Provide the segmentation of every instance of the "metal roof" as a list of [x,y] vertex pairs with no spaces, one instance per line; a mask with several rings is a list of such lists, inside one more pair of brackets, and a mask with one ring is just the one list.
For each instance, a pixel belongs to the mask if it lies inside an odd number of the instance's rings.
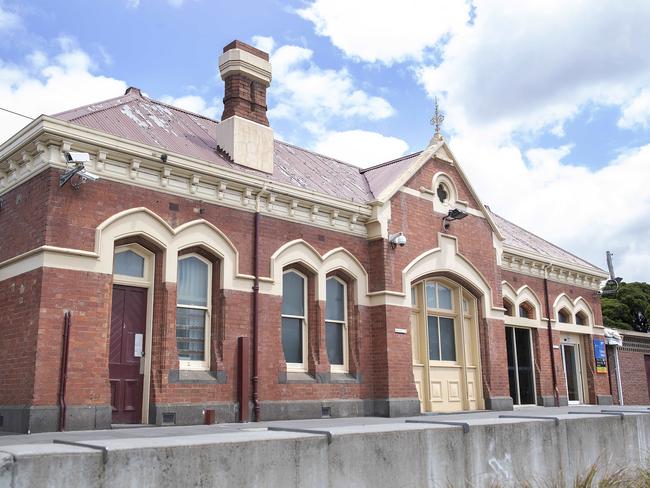
[[542,238],[518,226],[489,210],[497,226],[501,231],[505,239],[504,244],[512,248],[517,249],[532,254],[544,257],[571,265],[578,266],[592,270],[599,273],[605,273],[602,269],[549,242]]
[[[199,159],[209,164],[219,165],[278,182],[356,203],[365,204],[372,201],[405,172],[420,155],[421,151],[365,169],[280,141],[275,141],[273,175],[233,163],[223,152],[218,150],[215,138],[217,121],[143,96],[138,88],[129,88],[123,96],[56,114],[56,118],[133,141],[159,147],[163,150]],[[601,272],[601,269],[585,261],[491,212],[497,226],[506,239],[505,244],[515,249]]]
[[218,150],[215,138],[217,121],[144,97],[139,90],[132,88],[123,96],[56,114],[56,118],[133,141],[159,147],[163,150],[199,159],[207,163],[223,166],[274,181],[317,192],[356,203],[365,203],[373,199],[368,183],[357,166],[346,163],[276,140],[274,151],[274,174],[269,174],[236,164]]
[[365,177],[374,196],[377,197],[395,181],[396,181],[403,172],[406,171],[422,152],[421,151],[368,168],[360,170]]

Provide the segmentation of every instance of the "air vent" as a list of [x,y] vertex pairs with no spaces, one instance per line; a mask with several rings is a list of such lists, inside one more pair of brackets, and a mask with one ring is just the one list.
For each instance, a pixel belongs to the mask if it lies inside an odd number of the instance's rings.
[[4,424],[4,418],[1,414],[0,416],[0,426],[1,428]]
[[175,425],[176,423],[176,413],[163,413],[162,416],[162,424],[165,425]]
[[323,418],[330,418],[331,416],[331,407],[322,407],[321,416]]

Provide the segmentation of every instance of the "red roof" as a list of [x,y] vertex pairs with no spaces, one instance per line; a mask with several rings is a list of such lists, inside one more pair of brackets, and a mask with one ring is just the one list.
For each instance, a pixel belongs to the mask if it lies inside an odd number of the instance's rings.
[[274,170],[272,175],[234,163],[218,150],[215,138],[217,121],[145,97],[136,89],[129,89],[124,96],[119,97],[56,114],[56,118],[133,141],[158,147],[164,150],[203,160],[207,163],[227,167],[282,183],[357,203],[365,203],[373,199],[368,183],[358,167],[276,140],[274,155]]
[[[56,114],[56,118],[133,141],[157,147],[163,150],[199,159],[207,163],[227,167],[282,183],[356,203],[365,204],[375,199],[405,171],[406,171],[422,152],[415,153],[365,169],[280,141],[275,141],[273,175],[236,164],[218,150],[215,138],[217,121],[143,96],[138,88],[130,88],[123,96]],[[513,248],[602,272],[599,268],[550,243],[497,215],[492,214],[496,224],[506,239],[506,243]]]
[[602,273],[605,271],[557,246],[509,221],[489,210],[493,219],[505,239],[505,244],[511,247],[531,254],[545,256],[552,259],[569,264],[575,265]]
[[401,174],[409,168],[411,164],[415,161],[422,151],[421,151],[365,169],[362,169],[361,172],[365,177],[374,196],[377,197],[396,180],[398,179]]

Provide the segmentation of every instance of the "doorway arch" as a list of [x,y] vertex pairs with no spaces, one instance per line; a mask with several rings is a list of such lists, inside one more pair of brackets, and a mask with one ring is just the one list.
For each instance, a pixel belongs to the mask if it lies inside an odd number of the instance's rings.
[[479,300],[470,290],[454,280],[439,274],[411,283],[411,311],[410,318],[412,345],[413,374],[422,412],[442,412],[483,409],[484,405],[482,391],[478,323]]

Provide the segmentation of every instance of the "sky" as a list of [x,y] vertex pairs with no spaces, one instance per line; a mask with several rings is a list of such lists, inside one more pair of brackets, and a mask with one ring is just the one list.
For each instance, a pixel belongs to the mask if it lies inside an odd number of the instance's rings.
[[[237,38],[270,52],[274,78],[268,94],[269,120],[278,138],[364,167],[426,148],[433,133],[430,122],[436,97],[445,115],[443,135],[485,204],[504,217],[605,269],[605,250],[613,251],[616,273],[627,281],[650,281],[650,28],[650,3],[646,0],[554,0],[515,2],[508,0],[353,0],[221,1],[211,0],[0,0],[0,107],[32,117],[57,112],[121,95],[128,86],[137,86],[148,96],[219,119],[222,109],[223,85],[218,73],[218,57],[224,45]],[[29,122],[26,118],[0,111],[0,142]]]

